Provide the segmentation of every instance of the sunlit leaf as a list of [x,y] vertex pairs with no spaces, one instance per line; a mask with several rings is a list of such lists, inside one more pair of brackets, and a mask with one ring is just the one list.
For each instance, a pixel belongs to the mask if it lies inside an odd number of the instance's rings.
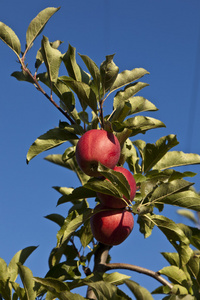
[[57,245],[60,246],[79,228],[84,222],[90,218],[92,214],[92,210],[88,208],[83,214],[79,215],[74,215],[74,212],[70,213],[67,218],[66,218],[64,223],[60,230],[58,231],[57,236]]
[[171,151],[167,153],[166,153],[164,157],[155,165],[154,165],[153,169],[162,169],[173,168],[179,166],[183,166],[196,164],[200,164],[200,155],[191,153],[185,153],[181,151]]
[[[73,260],[70,261],[70,263],[65,261],[57,264],[50,269],[45,276],[45,278],[55,278],[63,281],[70,280],[74,280],[80,278],[80,274],[81,275],[78,269],[78,265],[77,260],[76,261],[74,255],[73,254]],[[71,251],[75,252],[75,251],[72,246],[70,246],[69,246],[65,248],[66,253],[67,251],[67,256],[68,256],[68,252]],[[70,249],[69,247],[70,247],[72,248]],[[68,257],[66,258],[68,259]]]
[[87,282],[87,285],[91,287],[95,294],[98,300],[103,300],[107,299],[112,300],[117,300],[124,299],[117,295],[117,287],[114,285],[108,282],[100,281],[97,282]]
[[[139,223],[140,229],[139,227],[140,232],[144,235],[145,238],[148,238],[151,234],[155,224],[150,220],[152,219],[146,218],[146,213],[143,217],[143,215],[139,215],[137,221],[138,225]],[[149,215],[148,213],[147,215]]]
[[130,186],[125,176],[121,173],[108,168],[100,164],[99,163],[98,169],[97,169],[99,173],[111,182],[115,187],[119,188],[120,193],[122,193],[125,197],[129,199],[130,197]]
[[176,266],[167,266],[160,270],[159,269],[159,273],[164,275],[168,277],[173,283],[184,284],[184,280],[185,281],[187,282],[188,279],[184,271]]
[[42,49],[42,53],[45,65],[46,65],[47,71],[49,76],[50,82],[56,82],[58,77],[60,65],[62,61],[61,56],[62,58],[62,55],[60,51],[56,49],[52,48],[47,37],[43,36],[42,43],[41,41]]
[[157,215],[151,215],[153,216],[149,216],[149,217],[152,221],[165,235],[169,241],[175,248],[179,254],[180,258],[180,261],[181,265],[187,263],[191,257],[191,256],[193,252],[191,248],[189,246],[190,242],[189,240],[181,229],[176,223],[169,219],[163,216]]
[[84,71],[83,71],[81,67],[77,64],[76,59],[76,48],[73,47],[69,44],[67,52],[63,55],[63,61],[68,72],[68,75],[75,80],[78,81],[86,83],[88,83],[91,76]]
[[194,213],[194,212],[188,209],[178,209],[177,212],[178,214],[185,217],[194,223],[197,224],[198,222]]
[[96,114],[97,112],[97,99],[95,94],[91,88],[90,87],[90,86],[83,82],[77,81],[69,77],[65,76],[62,76],[57,79],[62,82],[71,88],[77,95],[83,108],[87,108],[87,104]]
[[156,143],[154,144],[147,143],[143,151],[144,151],[144,162],[143,160],[144,167],[144,171],[145,173],[151,169],[170,149],[175,146],[179,144],[177,140],[176,135],[170,134],[172,135],[165,136],[156,141]]
[[46,24],[53,14],[59,10],[61,8],[48,7],[41,11],[30,23],[27,30],[26,35],[26,47],[29,49],[32,45],[33,42],[36,38],[42,31],[44,28]]
[[93,234],[91,230],[90,221],[91,220],[89,220],[85,222],[84,226],[81,227],[77,234],[78,234],[78,235],[80,239],[81,245],[82,243],[83,248],[87,248],[85,247],[91,242],[93,238]]
[[119,186],[115,186],[112,182],[105,180],[91,179],[86,183],[85,182],[84,187],[93,191],[98,192],[109,195],[114,196],[120,198],[124,197],[123,196],[123,194],[120,190]]
[[80,295],[72,293],[69,290],[68,284],[67,283],[57,279],[51,278],[43,278],[35,277],[34,280],[39,283],[41,284],[57,298],[61,300],[69,300],[67,299],[74,300],[81,300],[86,299]]
[[112,86],[117,77],[119,70],[119,69],[116,65],[113,60],[113,58],[115,54],[111,55],[107,55],[106,57],[106,60],[101,63],[100,70],[101,80],[104,92],[106,92],[111,89]]
[[126,70],[118,74],[118,75],[115,81],[110,90],[111,91],[113,91],[126,85],[129,84],[134,81],[137,80],[142,77],[146,74],[149,74],[149,72],[142,68],[136,68],[132,70]]
[[79,200],[85,198],[97,197],[96,196],[96,192],[93,191],[89,189],[82,186],[74,189],[69,189],[69,190],[68,194],[66,194],[59,198],[57,205],[59,205],[70,201]]
[[135,96],[128,99],[128,101],[131,105],[131,111],[130,109],[129,115],[134,114],[141,112],[148,111],[156,111],[158,110],[156,106],[151,102],[143,97],[139,96]]
[[132,130],[132,132],[130,136],[134,136],[140,133],[144,133],[148,130],[161,127],[165,127],[164,123],[154,118],[142,116],[137,116],[127,119],[122,123],[118,122],[119,121],[114,121],[113,124],[112,124],[115,131],[120,131],[124,128],[127,128]]
[[94,61],[90,58],[88,56],[79,54],[82,59],[87,67],[96,85],[99,90],[100,87],[100,71],[98,67]]
[[31,247],[27,247],[17,252],[13,257],[10,262],[8,266],[8,273],[11,281],[15,281],[18,275],[18,263],[23,264],[30,255],[37,247],[33,246],[29,246]]
[[[164,183],[163,183],[156,188],[153,192],[151,197],[151,201],[156,202],[162,202],[162,199],[164,199],[166,197],[170,197],[170,195],[183,191],[184,189],[188,189],[193,183],[190,182],[183,179],[178,179],[170,182]],[[163,200],[163,201],[165,204],[165,200]]]
[[104,273],[103,275],[103,279],[104,281],[118,285],[123,284],[125,282],[127,282],[125,281],[131,277],[132,276],[130,276],[116,272],[112,272],[114,273],[108,274]]
[[35,283],[33,279],[33,275],[31,270],[27,267],[20,264],[18,264],[20,277],[23,284],[24,288],[26,292],[26,294],[27,300],[35,300],[36,296],[35,285]]
[[198,228],[185,225],[186,224],[179,223],[178,225],[179,227],[184,233],[190,241],[190,242],[193,246],[199,250],[200,250],[200,230]]
[[15,33],[12,29],[2,22],[0,22],[0,39],[12,49],[18,57],[20,57],[19,56],[21,52],[21,45],[19,39]]
[[174,265],[178,267],[179,267],[180,263],[180,261],[178,253],[174,252],[173,253],[165,252],[160,253],[162,254],[164,258],[168,261],[170,265]]
[[191,190],[187,190],[189,191],[184,191],[171,195],[170,195],[165,198],[165,197],[158,201],[167,204],[174,205],[187,208],[192,210],[199,211],[200,211],[200,195],[195,192]]
[[126,280],[125,283],[126,285],[131,291],[136,298],[138,300],[153,300],[153,298],[151,294],[148,290],[141,286],[137,283],[132,280]]
[[77,163],[76,159],[73,157],[70,159],[66,161],[63,161],[62,157],[64,157],[60,154],[51,154],[53,155],[49,155],[44,159],[46,160],[53,163],[61,166],[71,170],[75,172],[79,179],[82,184],[84,184],[88,181],[90,177],[85,174],[80,168]]
[[36,140],[30,147],[27,154],[27,163],[33,158],[44,151],[51,149],[58,146],[67,141],[73,139],[78,139],[78,137],[74,134],[65,129],[57,128],[55,128],[50,130],[36,139]]
[[8,279],[8,275],[7,266],[6,262],[1,258],[0,259],[0,280],[5,281]]
[[78,115],[78,113],[75,107],[75,98],[74,94],[68,86],[62,82],[60,81],[52,82],[52,84],[50,84],[49,78],[47,72],[43,73],[37,74],[37,80],[39,80],[50,88],[52,88],[53,92],[59,97],[60,101],[60,107],[67,111],[70,116],[75,120],[77,124],[80,124],[80,119]]

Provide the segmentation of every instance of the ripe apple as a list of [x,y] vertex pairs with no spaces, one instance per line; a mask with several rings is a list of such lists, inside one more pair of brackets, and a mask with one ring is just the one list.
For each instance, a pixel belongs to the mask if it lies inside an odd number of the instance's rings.
[[[93,235],[96,239],[98,241],[106,245],[119,245],[128,237],[132,230],[134,225],[134,220],[133,216],[131,212],[124,209],[110,209],[108,210],[100,211],[93,215],[90,220],[91,228]],[[108,209],[105,205],[100,204],[94,209]]]
[[115,208],[123,208],[127,206],[126,201],[129,205],[132,202],[135,196],[137,187],[136,186],[136,182],[131,172],[125,168],[123,168],[125,167],[115,166],[113,170],[121,173],[125,176],[130,186],[130,199],[128,199],[124,196],[122,197],[126,200],[124,202],[122,199],[112,196],[98,192],[97,195],[97,196],[102,204],[108,207]]
[[109,168],[113,169],[116,164],[118,163],[120,156],[121,149],[120,144],[116,136],[112,133],[106,131],[102,129],[92,129],[83,134],[83,135],[79,140],[77,144],[76,151],[76,157],[78,164],[84,173],[90,176],[98,177],[99,173],[97,172],[98,162]]

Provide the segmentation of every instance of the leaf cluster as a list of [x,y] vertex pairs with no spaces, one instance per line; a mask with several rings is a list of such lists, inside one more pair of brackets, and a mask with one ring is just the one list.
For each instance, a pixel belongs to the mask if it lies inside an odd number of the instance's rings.
[[[66,203],[70,204],[67,216],[52,214],[45,217],[59,225],[56,245],[49,255],[49,270],[44,278],[34,277],[29,269],[23,265],[24,261],[34,249],[30,247],[15,255],[8,267],[2,258],[0,264],[0,293],[4,299],[34,299],[39,296],[46,294],[46,299],[87,299],[70,291],[76,288],[86,285],[92,291],[97,299],[131,299],[118,286],[124,283],[137,299],[153,299],[149,291],[142,287],[125,275],[115,272],[109,275],[105,272],[91,271],[89,265],[92,257],[96,257],[100,245],[94,240],[90,226],[90,217],[95,213],[94,208],[97,202],[96,193],[98,192],[119,197],[129,197],[130,189],[124,176],[99,164],[98,168],[99,174],[108,180],[90,177],[84,174],[78,165],[75,156],[76,145],[80,137],[88,130],[103,128],[114,133],[120,141],[121,149],[120,166],[126,165],[133,174],[137,184],[138,190],[133,204],[128,207],[133,213],[139,225],[140,231],[146,238],[150,236],[154,227],[158,227],[175,249],[176,253],[163,253],[170,266],[162,268],[158,273],[167,276],[171,283],[162,286],[153,292],[170,295],[163,299],[198,299],[199,289],[199,229],[179,224],[161,214],[165,205],[176,206],[200,212],[200,195],[194,190],[192,181],[187,180],[196,175],[192,172],[181,172],[176,168],[200,163],[200,155],[172,150],[178,143],[176,135],[170,134],[162,137],[154,143],[147,143],[136,136],[147,131],[166,126],[160,120],[144,115],[145,112],[157,111],[157,107],[152,102],[136,94],[149,85],[139,80],[150,72],[142,68],[120,71],[114,60],[114,54],[107,56],[98,68],[94,61],[86,55],[78,54],[87,71],[78,64],[76,57],[76,49],[69,44],[67,51],[63,53],[58,49],[62,43],[59,39],[51,43],[46,36],[42,37],[41,46],[36,53],[34,73],[30,71],[25,63],[26,54],[32,48],[34,40],[40,35],[48,21],[60,8],[49,7],[40,12],[31,22],[27,30],[25,51],[21,53],[21,44],[19,39],[11,28],[0,22],[0,39],[4,42],[14,51],[21,65],[21,70],[11,73],[17,80],[31,83],[61,112],[65,119],[59,122],[58,127],[49,130],[38,137],[30,147],[27,156],[27,163],[36,156],[43,152],[65,143],[66,149],[63,154],[48,155],[45,159],[76,173],[80,183],[80,187],[54,187],[61,195],[58,201],[57,206]],[[104,106],[105,101],[112,101],[113,108],[110,114],[105,115]],[[25,288],[20,287],[15,281],[18,273]],[[88,198],[93,198],[94,204],[90,208]],[[66,72],[60,77],[61,64]],[[39,73],[42,63],[45,67],[45,72]]]

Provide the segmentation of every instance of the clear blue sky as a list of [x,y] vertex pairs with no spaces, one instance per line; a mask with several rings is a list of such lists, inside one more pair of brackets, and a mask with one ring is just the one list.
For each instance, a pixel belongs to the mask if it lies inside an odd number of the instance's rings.
[[[121,71],[138,67],[143,67],[151,73],[142,79],[151,85],[142,90],[140,94],[150,100],[159,108],[158,112],[146,114],[161,120],[166,124],[166,128],[153,130],[140,138],[152,143],[162,136],[172,133],[176,134],[180,143],[175,149],[200,154],[199,122],[200,106],[200,70],[200,0],[170,0],[162,1],[158,0],[90,1],[37,1],[32,2],[8,0],[1,0],[0,20],[12,28],[20,38],[22,45],[25,45],[25,35],[29,22],[43,9],[49,6],[61,6],[60,10],[54,15],[42,33],[52,41],[59,39],[65,42],[59,47],[62,53],[67,51],[68,43],[77,48],[78,53],[89,55],[99,66],[104,59],[106,55],[116,53],[115,60]],[[51,250],[56,244],[57,225],[42,217],[52,213],[59,213],[66,216],[68,205],[55,206],[60,195],[50,187],[55,186],[76,187],[79,183],[74,175],[60,167],[52,165],[43,159],[48,153],[43,154],[37,157],[27,166],[25,159],[29,147],[37,137],[51,128],[56,127],[63,118],[34,87],[27,83],[20,83],[9,75],[14,71],[19,70],[19,66],[16,62],[16,57],[8,47],[0,42],[0,76],[1,98],[0,121],[1,150],[0,161],[0,195],[1,207],[0,230],[0,256],[8,263],[12,257],[18,250],[31,245],[39,245],[38,249],[31,255],[26,264],[33,272],[33,276],[44,276],[48,269],[47,258]],[[157,271],[166,265],[160,253],[164,251],[173,251],[166,239],[155,229],[151,237],[145,240],[138,230],[136,223],[132,234],[122,245],[113,248],[111,252],[113,262],[123,262],[135,264]],[[151,290],[160,285],[153,279],[136,274],[124,272],[132,275],[132,279]],[[39,37],[27,57],[30,69],[34,72],[34,66],[36,51],[39,47],[41,38]],[[174,209],[167,207],[165,211],[166,215],[177,222],[184,222],[183,218],[177,215]],[[196,189],[200,191],[200,175],[193,178]],[[50,153],[64,153],[64,147],[53,149]],[[200,166],[193,166],[188,169],[195,172],[200,172]],[[161,299],[160,295],[154,299]]]

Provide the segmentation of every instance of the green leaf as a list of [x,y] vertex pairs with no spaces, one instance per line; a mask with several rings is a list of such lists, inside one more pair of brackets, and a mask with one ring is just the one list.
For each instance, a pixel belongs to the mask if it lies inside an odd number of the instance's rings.
[[35,285],[35,283],[33,279],[33,275],[31,270],[27,267],[22,265],[20,263],[18,264],[20,277],[22,281],[24,288],[26,292],[26,294],[27,300],[35,300],[36,296]]
[[62,58],[62,55],[60,51],[56,49],[52,48],[47,37],[43,36],[42,43],[41,41],[42,49],[42,53],[43,57],[47,70],[50,81],[51,82],[56,82],[58,77],[60,65],[62,61],[61,56]]
[[57,205],[58,205],[71,201],[73,202],[74,201],[86,198],[89,198],[96,197],[96,192],[93,191],[89,189],[82,186],[79,187],[75,189],[69,189],[68,193],[66,193],[61,197],[59,199]]
[[21,52],[21,45],[19,39],[15,33],[12,29],[2,22],[0,22],[0,39],[6,44],[14,51],[18,58]]
[[66,68],[70,77],[77,81],[82,82],[80,81],[87,83],[89,82],[90,77],[87,73],[83,71],[81,67],[77,64],[76,59],[76,48],[73,47],[69,44],[67,52],[64,54],[62,58]]
[[15,281],[18,275],[18,265],[19,263],[23,265],[26,260],[30,255],[37,247],[33,246],[29,246],[31,247],[27,247],[17,252],[13,257],[10,262],[8,266],[8,272],[10,279],[10,281]]
[[7,266],[6,262],[1,258],[0,259],[0,281],[7,281],[8,277],[8,273]]
[[187,263],[191,257],[191,256],[193,252],[191,248],[189,246],[190,242],[189,240],[181,229],[176,223],[169,219],[163,216],[157,215],[151,215],[153,216],[149,216],[149,217],[152,221],[165,235],[169,241],[175,248],[179,254],[180,258],[180,261],[181,265]]
[[90,224],[90,220],[87,220],[84,225],[80,229],[77,233],[78,237],[79,236],[81,244],[82,244],[83,248],[86,248],[88,244],[92,241],[93,237],[93,233],[92,233]]
[[64,223],[65,218],[61,215],[59,214],[53,213],[55,214],[52,214],[45,216],[45,218],[50,220],[54,222],[60,226],[61,228]]
[[24,288],[21,288],[19,284],[15,282],[11,282],[12,288],[14,289],[15,293],[13,293],[13,296],[12,300],[19,300],[17,299],[25,300],[26,298],[26,293]]
[[127,280],[131,278],[131,276],[129,276],[122,274],[118,272],[114,272],[110,274],[104,273],[103,276],[103,280],[110,283],[117,285],[119,285],[123,284]]
[[122,123],[118,122],[119,121],[114,121],[112,125],[113,125],[113,129],[116,131],[120,131],[124,128],[127,128],[132,130],[132,132],[130,136],[134,136],[140,133],[144,133],[148,130],[161,127],[165,127],[164,123],[154,118],[142,116],[136,116],[126,120]]
[[[193,296],[188,294],[189,295],[174,295],[168,296],[163,298],[163,300],[197,300],[197,298]],[[180,288],[178,285],[178,293],[180,289]]]
[[31,22],[28,27],[26,34],[26,48],[29,50],[37,36],[41,33],[44,28],[46,24],[53,14],[59,10],[61,8],[48,7],[40,12]]
[[99,180],[95,178],[94,180],[93,178],[88,181],[88,182],[84,184],[84,187],[93,191],[98,192],[109,195],[114,196],[120,198],[124,197],[123,196],[123,192],[122,194],[120,187],[118,186],[113,185],[113,183],[109,181],[105,180]]
[[84,109],[88,106],[87,105],[97,114],[97,100],[96,96],[94,92],[90,87],[90,86],[83,82],[77,81],[69,77],[66,76],[62,76],[57,79],[62,82],[71,88],[77,95],[79,99],[83,109]]
[[117,287],[114,285],[108,282],[100,281],[96,281],[98,282],[86,282],[87,285],[91,287],[95,294],[98,300],[103,300],[107,299],[112,300],[117,300],[124,299],[117,295]]
[[149,111],[156,111],[158,110],[156,106],[151,102],[143,97],[139,96],[134,96],[136,97],[129,98],[128,101],[131,105],[131,109],[129,113],[129,115],[135,114],[140,112]]
[[[75,257],[73,256],[73,261],[70,261],[70,264],[68,261],[62,262],[54,266],[49,270],[45,276],[45,278],[54,278],[58,279],[62,281],[70,280],[74,280],[80,278],[80,274],[81,275],[78,269],[78,262],[74,259]],[[69,245],[65,250],[67,251],[71,251],[75,252],[74,248],[72,251],[73,246],[70,250],[69,246],[70,247]]]
[[143,237],[148,238],[151,234],[154,227],[154,223],[152,222],[150,218],[146,218],[146,215],[148,216],[149,215],[150,217],[150,214],[145,214],[145,215],[139,215],[137,220],[137,224],[138,223],[140,227],[140,232],[145,236]]
[[200,236],[199,232],[200,233],[199,229],[195,227],[187,226],[185,224],[179,223],[178,225],[179,227],[184,233],[190,241],[190,242],[193,246],[199,250],[200,250]]
[[143,104],[145,99],[144,98],[140,97],[132,97],[142,89],[147,86],[148,86],[148,84],[143,82],[137,82],[127,85],[124,89],[117,92],[114,98],[113,104],[115,110],[118,106],[123,105],[123,103],[127,101],[128,102],[132,105],[131,106],[135,104],[136,105],[141,105],[142,99],[143,99]]
[[[127,162],[130,170],[135,175],[140,172],[141,172],[141,169],[139,163],[139,158],[136,149],[133,144],[129,138],[127,138],[121,150],[121,153],[119,163],[122,165],[124,165],[125,161]],[[118,139],[118,135],[117,133],[117,137]]]
[[200,195],[195,192],[191,190],[187,190],[189,191],[183,191],[169,196],[158,201],[167,204],[174,205],[187,208],[192,210],[199,211],[200,211]]
[[82,59],[87,67],[96,85],[98,90],[100,89],[100,71],[98,67],[93,60],[88,57],[89,56],[79,54]]
[[[168,197],[173,194],[183,191],[184,189],[188,189],[193,183],[190,182],[183,179],[178,179],[170,182],[164,183],[163,183],[156,188],[153,192],[151,197],[151,201],[156,202],[162,202],[162,200],[166,197]],[[165,203],[165,199],[163,202]]]
[[61,300],[81,300],[86,299],[81,296],[77,294],[74,294],[69,291],[69,288],[67,283],[57,279],[51,278],[43,278],[35,277],[34,280],[42,285],[56,297],[53,298],[57,298]]
[[25,81],[30,83],[34,83],[33,79],[29,76],[30,75],[26,73],[28,72],[18,71],[16,71],[14,72],[10,75],[14,77],[19,81]]
[[79,227],[90,218],[92,214],[92,210],[88,208],[89,209],[86,209],[84,213],[80,215],[76,214],[74,214],[74,211],[69,214],[60,230],[58,231],[57,236],[57,244],[59,247],[66,241],[70,238],[70,237],[78,228]]
[[180,263],[180,261],[178,253],[174,252],[175,253],[162,252],[161,253],[166,260],[168,261],[170,265],[174,265],[178,267],[179,267]]
[[9,281],[9,275],[7,265],[5,261],[1,258],[0,259],[0,294],[2,295],[3,299],[7,300],[11,300],[12,298],[12,288]]
[[164,157],[155,165],[154,165],[153,169],[161,169],[163,170],[169,168],[173,168],[179,166],[183,166],[196,164],[200,164],[200,155],[191,153],[185,153],[181,151],[171,151],[167,153],[166,153]]
[[52,82],[52,87],[50,85],[49,78],[47,72],[43,73],[37,74],[37,80],[39,80],[45,84],[50,88],[52,88],[53,91],[59,98],[60,100],[60,107],[67,111],[71,117],[75,120],[77,124],[80,124],[80,119],[76,110],[75,105],[75,99],[74,94],[69,87],[64,84],[64,83],[59,81],[55,82]]
[[75,134],[74,134],[67,130],[62,128],[55,128],[50,130],[36,139],[36,140],[30,147],[27,154],[27,162],[28,164],[30,160],[39,154],[47,150],[51,149],[60,145],[69,140],[79,139],[78,138]]
[[144,173],[148,172],[169,150],[173,147],[179,144],[179,143],[177,140],[176,135],[170,134],[172,135],[165,136],[161,138],[154,144],[147,143],[143,151],[144,153],[144,162],[143,160],[144,168]]
[[132,70],[126,70],[118,74],[116,79],[110,90],[111,91],[113,91],[122,87],[128,84],[129,84],[134,81],[137,80],[147,74],[149,74],[149,72],[142,68],[136,68]]
[[191,210],[187,209],[180,209],[176,211],[178,212],[177,213],[180,215],[185,217],[197,225],[198,223],[198,222],[195,215]]
[[51,154],[53,155],[49,155],[44,159],[48,161],[56,164],[71,170],[75,172],[78,177],[80,181],[83,185],[88,181],[90,177],[85,174],[79,167],[75,158],[76,157],[73,157],[70,159],[66,161],[63,161],[62,157],[64,156],[60,154]]
[[131,291],[133,293],[137,300],[153,300],[153,298],[151,294],[148,290],[141,286],[137,283],[131,280],[126,280],[125,283],[127,286]]
[[119,69],[115,64],[113,61],[113,58],[115,54],[111,55],[106,56],[106,60],[101,63],[100,70],[101,80],[104,93],[111,89],[111,88],[117,77],[119,70]]
[[187,281],[188,279],[184,271],[178,267],[176,266],[167,266],[160,270],[159,269],[159,273],[164,275],[168,277],[170,281],[174,282],[172,283],[177,283],[181,285],[184,285],[184,281],[188,282]]
[[121,173],[108,168],[100,164],[99,163],[98,169],[97,169],[100,174],[110,181],[113,185],[119,189],[120,193],[122,193],[125,197],[129,199],[130,197],[130,186],[125,176]]

